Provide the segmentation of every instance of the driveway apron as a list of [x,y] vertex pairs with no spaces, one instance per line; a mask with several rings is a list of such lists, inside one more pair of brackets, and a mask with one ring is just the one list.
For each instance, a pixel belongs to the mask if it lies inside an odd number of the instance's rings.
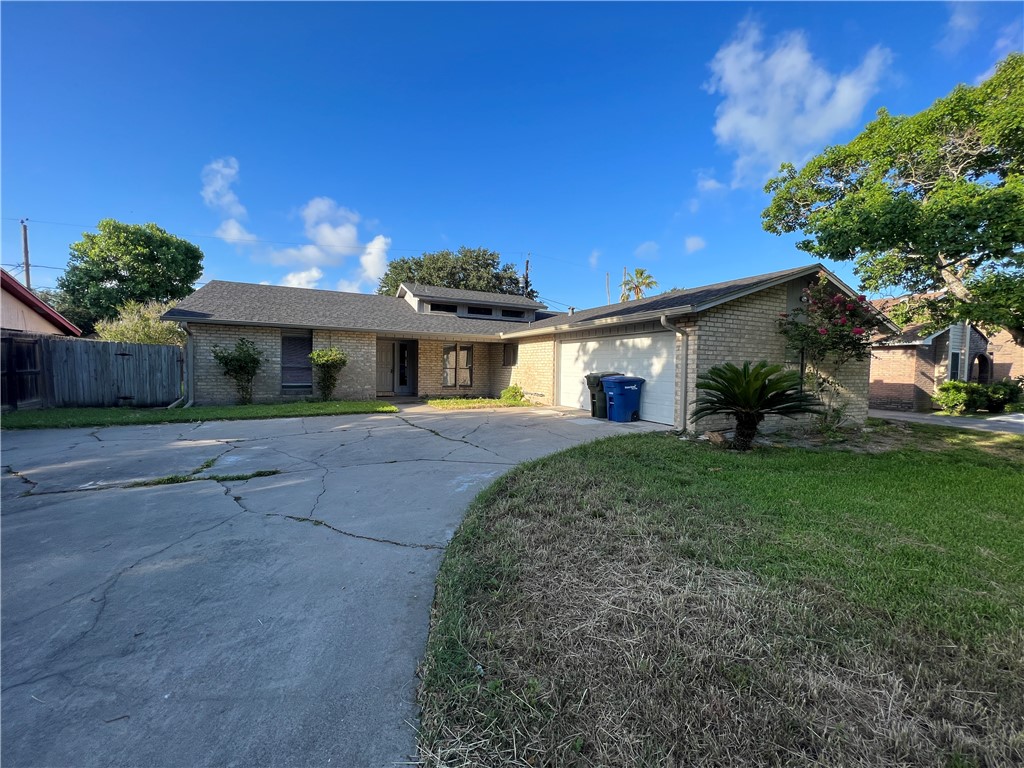
[[397,765],[415,758],[415,671],[426,640],[435,577],[445,547],[475,494],[515,464],[601,437],[665,427],[643,423],[623,425],[597,421],[561,408],[442,413],[421,405],[398,414],[2,433],[2,763],[11,766]]

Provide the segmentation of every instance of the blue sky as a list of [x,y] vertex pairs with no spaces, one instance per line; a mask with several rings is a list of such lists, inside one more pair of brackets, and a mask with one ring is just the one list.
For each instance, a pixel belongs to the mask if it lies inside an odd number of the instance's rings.
[[[1023,46],[1021,3],[341,4],[201,3],[4,3],[0,7],[2,30],[2,262],[21,262],[19,217],[29,217],[34,286],[54,286],[72,242],[101,218],[154,223],[199,245],[206,255],[204,280],[221,279],[372,292],[388,259],[464,245],[489,247],[521,268],[529,253],[533,283],[553,308],[604,304],[607,272],[615,301],[623,268],[644,267],[668,290],[808,263],[791,238],[771,236],[761,229],[762,185],[781,160],[799,163],[822,147],[850,139],[882,105],[899,114],[919,111],[960,83],[977,83],[999,58]],[[837,266],[839,274],[855,283],[849,265]]]

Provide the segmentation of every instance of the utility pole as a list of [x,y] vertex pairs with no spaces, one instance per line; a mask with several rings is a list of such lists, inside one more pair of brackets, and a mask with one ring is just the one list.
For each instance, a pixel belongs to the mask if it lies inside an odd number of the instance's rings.
[[30,267],[27,218],[21,219],[23,252],[24,272],[24,281],[25,287],[31,290]]
[[[530,266],[530,262],[529,257],[525,261],[524,277],[523,284],[523,295],[526,296],[530,289],[529,272]],[[528,257],[531,255],[532,254],[528,253]]]
[[606,288],[607,304],[609,305],[611,304],[610,295],[611,297],[610,290],[610,273],[606,271]]

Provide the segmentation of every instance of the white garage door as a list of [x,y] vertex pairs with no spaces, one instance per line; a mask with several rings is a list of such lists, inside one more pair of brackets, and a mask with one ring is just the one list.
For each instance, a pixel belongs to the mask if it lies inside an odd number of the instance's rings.
[[610,337],[576,342],[561,342],[559,357],[559,405],[590,410],[590,392],[586,385],[585,374],[596,371],[619,371],[627,375],[643,377],[646,381],[642,389],[640,415],[643,420],[673,425],[675,410],[675,333],[660,333],[651,335]]

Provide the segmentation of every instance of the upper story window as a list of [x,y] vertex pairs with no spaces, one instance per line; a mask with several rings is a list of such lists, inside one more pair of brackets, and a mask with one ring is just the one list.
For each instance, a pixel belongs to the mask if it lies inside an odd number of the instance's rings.
[[454,304],[430,302],[429,307],[431,312],[457,313],[458,307]]
[[525,310],[506,309],[502,309],[501,313],[503,318],[514,318],[521,319],[525,317]]
[[492,308],[488,307],[474,306],[471,305],[467,307],[467,313],[471,315],[484,316],[492,316],[493,312]]

